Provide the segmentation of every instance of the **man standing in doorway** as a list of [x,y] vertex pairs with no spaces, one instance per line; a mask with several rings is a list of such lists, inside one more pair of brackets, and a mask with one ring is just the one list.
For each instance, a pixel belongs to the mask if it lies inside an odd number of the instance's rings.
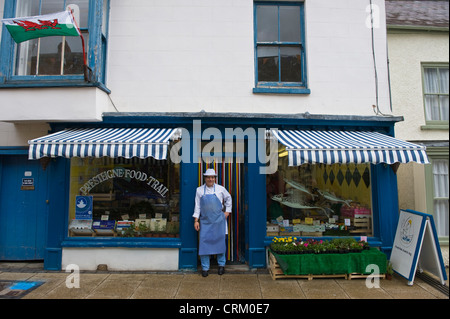
[[195,200],[194,219],[194,227],[199,233],[199,253],[202,269],[202,276],[207,277],[210,266],[210,255],[217,255],[217,259],[219,267],[218,272],[219,276],[225,273],[226,255],[226,243],[227,225],[226,221],[232,209],[232,198],[228,191],[220,185],[216,184],[216,174],[213,169],[209,169],[202,175],[204,176],[205,184],[197,188]]

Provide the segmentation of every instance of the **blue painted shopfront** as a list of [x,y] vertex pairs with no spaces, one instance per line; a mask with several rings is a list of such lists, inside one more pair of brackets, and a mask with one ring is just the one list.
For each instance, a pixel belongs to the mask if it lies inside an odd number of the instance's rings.
[[[93,237],[69,238],[67,234],[68,224],[68,202],[70,170],[70,160],[63,158],[53,158],[47,167],[49,196],[46,241],[44,263],[46,269],[61,269],[62,252],[65,247],[85,248],[83,247],[175,248],[179,249],[179,269],[197,269],[197,234],[192,225],[192,216],[194,205],[195,191],[198,184],[198,162],[181,162],[180,175],[180,238],[132,238],[110,237],[99,238]],[[393,136],[394,124],[402,118],[355,117],[349,116],[320,116],[300,115],[284,116],[270,115],[208,114],[204,113],[188,114],[159,114],[107,113],[102,123],[54,123],[51,131],[56,132],[69,127],[133,127],[184,128],[190,133],[190,139],[184,139],[183,143],[192,147],[199,137],[194,135],[193,120],[201,120],[202,128],[216,128],[223,133],[226,128],[240,128],[244,130],[249,127],[257,128],[302,129],[367,130],[376,131]],[[260,169],[264,164],[246,162],[244,164],[244,188],[245,206],[243,211],[245,215],[245,262],[252,268],[266,267],[266,249],[272,239],[266,236],[266,176],[260,173]],[[388,254],[391,250],[398,218],[398,210],[397,180],[394,170],[388,164],[371,165],[373,224],[373,237],[368,238],[371,245],[379,247]]]

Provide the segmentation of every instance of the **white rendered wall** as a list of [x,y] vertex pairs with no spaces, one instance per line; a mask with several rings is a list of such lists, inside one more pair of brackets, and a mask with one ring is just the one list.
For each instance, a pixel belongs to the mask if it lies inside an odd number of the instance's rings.
[[[193,0],[189,1],[171,0],[161,1],[113,0],[111,4],[107,87],[112,91],[111,97],[120,112],[197,112],[203,110],[207,112],[238,112],[340,114],[374,115],[372,107],[376,102],[375,77],[372,52],[371,31],[366,25],[369,14],[366,10],[370,0],[309,0],[305,0],[307,61],[310,95],[269,95],[253,94],[255,69],[254,52],[253,0]],[[380,108],[383,113],[389,113],[389,104],[387,80],[386,33],[384,18],[384,0],[375,0],[380,18],[379,28],[375,29],[375,45],[379,83]]]
[[117,271],[156,271],[160,270],[169,271],[174,271],[178,270],[178,261],[179,253],[178,249],[165,249],[159,248],[155,249],[137,248],[64,248],[62,255],[62,269],[64,270],[69,265],[74,264],[78,266],[80,270],[97,270],[98,265],[105,264],[108,266],[108,270]]
[[0,89],[0,121],[20,122],[27,121],[47,121],[51,122],[66,121],[72,121],[76,122],[87,121],[102,121],[102,113],[113,111],[113,106],[107,94],[103,91],[94,87],[84,87],[82,88],[24,88]]
[[[101,113],[117,110],[121,112],[218,112],[293,113],[374,115],[372,105],[376,104],[375,75],[373,60],[371,29],[367,27],[369,0],[305,0],[307,68],[309,95],[254,94],[252,90],[255,85],[254,36],[254,11],[253,0],[170,0],[160,1],[138,0],[112,0],[109,24],[107,83],[115,108],[106,93],[95,88],[0,89],[0,121],[101,121]],[[387,73],[385,14],[383,0],[373,0],[376,7],[374,38],[379,88],[378,92],[380,111],[385,114],[389,113],[389,103]],[[0,0],[2,9],[4,0]]]

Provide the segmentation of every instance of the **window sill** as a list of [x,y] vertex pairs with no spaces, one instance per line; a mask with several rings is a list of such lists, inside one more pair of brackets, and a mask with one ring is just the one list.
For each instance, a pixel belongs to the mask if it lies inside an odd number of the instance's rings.
[[262,94],[300,94],[307,95],[311,93],[311,90],[306,88],[290,87],[255,87],[257,88],[253,88],[253,93]]
[[420,126],[421,130],[449,130],[449,125],[448,123],[446,124],[428,124]]
[[160,238],[150,238],[134,237],[130,238],[122,237],[71,237],[73,238],[68,238],[62,242],[61,246],[65,248],[99,248],[110,247],[112,248],[117,247],[140,248],[181,248],[181,241],[179,237],[177,238],[162,237]]
[[12,88],[41,88],[64,87],[96,87],[102,90],[108,94],[112,93],[103,83],[97,82],[86,82],[82,80],[63,80],[57,81],[51,80],[25,81],[13,80],[4,83],[0,83],[0,89],[3,88],[11,89]]

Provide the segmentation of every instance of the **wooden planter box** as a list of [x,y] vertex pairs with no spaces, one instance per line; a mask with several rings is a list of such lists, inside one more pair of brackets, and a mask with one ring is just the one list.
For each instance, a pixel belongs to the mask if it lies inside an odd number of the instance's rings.
[[[374,277],[385,278],[385,274],[381,273],[377,275],[358,273],[338,273],[306,274],[293,274],[292,272],[288,274],[285,273],[282,268],[279,264],[277,259],[273,253],[269,250],[269,272],[273,280],[282,279],[306,279],[311,280],[317,278],[341,278],[349,280],[356,278],[366,278],[370,276]],[[380,273],[381,271],[385,272],[385,269],[380,267]],[[279,259],[283,257],[278,256]]]

